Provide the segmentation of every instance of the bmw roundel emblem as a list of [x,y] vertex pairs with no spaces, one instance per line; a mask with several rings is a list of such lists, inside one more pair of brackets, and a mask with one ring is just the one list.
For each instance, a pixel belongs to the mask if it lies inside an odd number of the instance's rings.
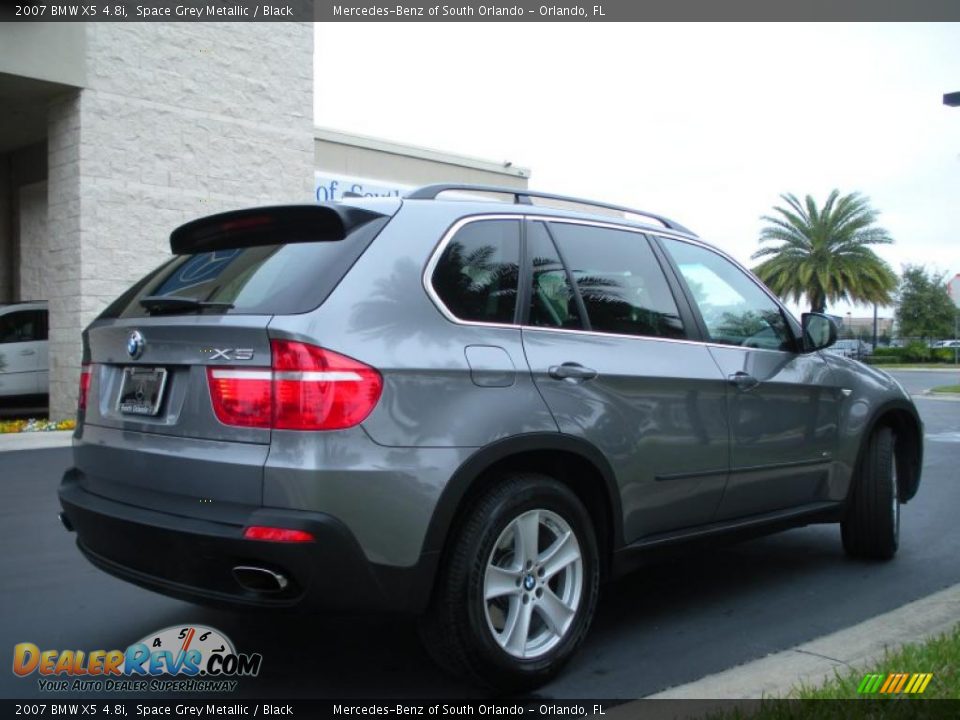
[[144,337],[140,332],[135,330],[128,337],[126,348],[128,354],[132,359],[136,359],[140,357],[144,350],[146,342]]

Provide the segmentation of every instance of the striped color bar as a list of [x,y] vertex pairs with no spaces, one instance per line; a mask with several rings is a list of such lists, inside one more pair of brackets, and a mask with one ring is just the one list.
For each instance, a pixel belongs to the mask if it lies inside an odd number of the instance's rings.
[[882,674],[866,674],[857,689],[857,694],[922,694],[926,689],[932,679],[932,673],[891,673],[886,675]]

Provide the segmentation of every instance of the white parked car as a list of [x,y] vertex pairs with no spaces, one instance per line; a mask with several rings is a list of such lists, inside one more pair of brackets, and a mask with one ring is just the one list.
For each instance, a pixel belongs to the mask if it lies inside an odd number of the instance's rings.
[[46,302],[38,301],[0,306],[0,401],[15,397],[47,395],[48,391],[48,311]]
[[845,357],[849,357],[857,360],[861,360],[872,353],[872,347],[868,344],[858,339],[839,339],[831,347],[827,348],[827,352],[831,352]]

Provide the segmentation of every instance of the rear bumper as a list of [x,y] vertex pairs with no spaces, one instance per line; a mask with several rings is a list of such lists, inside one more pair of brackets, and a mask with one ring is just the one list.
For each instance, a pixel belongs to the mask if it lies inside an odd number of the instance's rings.
[[[416,565],[406,568],[371,564],[345,524],[325,513],[263,508],[252,510],[241,524],[196,519],[151,510],[107,499],[82,488],[80,471],[72,469],[65,474],[58,492],[63,512],[76,533],[78,547],[95,566],[122,579],[157,592],[193,602],[218,606],[338,611],[421,612],[427,604],[437,559],[436,554],[424,554]],[[237,566],[261,567],[284,576],[289,582],[283,590],[262,593],[242,587],[232,572]],[[275,526],[309,531],[316,541],[307,543],[281,543],[245,540],[241,534],[248,525]]]

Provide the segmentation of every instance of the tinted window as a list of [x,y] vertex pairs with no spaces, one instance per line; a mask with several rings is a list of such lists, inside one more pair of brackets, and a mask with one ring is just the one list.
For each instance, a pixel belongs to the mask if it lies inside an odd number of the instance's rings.
[[510,324],[514,322],[518,280],[520,223],[516,220],[474,221],[464,225],[448,243],[433,273],[432,284],[439,298],[456,317],[464,320]]
[[528,321],[530,325],[544,327],[582,328],[578,310],[568,277],[553,243],[543,223],[535,222],[530,224],[527,239],[527,245],[532,271],[530,315]]
[[11,312],[0,316],[0,343],[7,343],[24,342],[38,340],[42,334],[41,330],[40,313],[32,310]]
[[792,335],[778,306],[755,282],[738,267],[717,253],[696,245],[664,238],[662,242],[677,264],[691,292],[703,318],[711,341],[722,344],[778,350],[791,350],[793,346]]
[[34,310],[36,326],[36,335],[35,339],[43,341],[48,339],[48,310]]
[[210,251],[176,256],[140,281],[104,311],[101,317],[141,317],[148,314],[138,301],[143,297],[160,295],[231,303],[234,307],[225,311],[231,314],[291,314],[308,312],[321,304],[386,223],[387,219],[369,221],[341,240],[319,238],[315,240]]
[[585,306],[590,328],[595,331],[621,334],[673,338],[684,338],[685,334],[676,304],[660,266],[645,236],[638,233],[574,224],[550,223],[549,228],[565,261],[570,269]]

